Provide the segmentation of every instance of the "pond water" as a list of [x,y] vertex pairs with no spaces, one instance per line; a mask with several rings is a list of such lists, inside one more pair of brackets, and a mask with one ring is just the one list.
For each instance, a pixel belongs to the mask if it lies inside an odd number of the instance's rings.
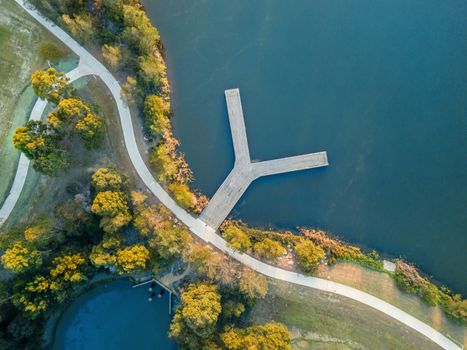
[[[168,295],[167,291],[160,299],[155,297],[152,302],[148,301],[148,285],[135,288],[127,281],[118,281],[106,285],[102,285],[80,296],[64,313],[60,319],[56,329],[53,350],[76,350],[80,349],[93,350],[111,349],[116,350],[142,349],[161,350],[177,350],[176,344],[169,339],[167,335],[171,318],[168,312]],[[156,294],[160,289],[156,287]]]
[[262,160],[311,152],[327,150],[331,166],[327,168],[261,179],[253,184],[231,214],[253,225],[291,228],[303,225],[322,228],[347,240],[395,256],[403,256],[459,292],[467,292],[467,136],[467,2],[463,0],[379,0],[299,0],[292,2],[273,0],[208,1],[204,0],[145,0],[148,12],[159,30],[167,50],[167,60],[173,92],[174,127],[196,179],[193,186],[212,196],[233,166],[233,152],[223,91],[227,88],[240,87],[252,159]]

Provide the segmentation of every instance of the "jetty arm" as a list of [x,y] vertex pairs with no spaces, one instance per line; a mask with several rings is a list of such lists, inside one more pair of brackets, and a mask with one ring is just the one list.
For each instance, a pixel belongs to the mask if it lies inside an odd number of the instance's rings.
[[259,162],[251,164],[255,178],[277,174],[314,168],[327,166],[329,165],[326,152],[319,152],[315,153],[301,155]]
[[231,131],[236,163],[241,164],[250,162],[250,157],[246,131],[239,88],[233,89],[225,90],[225,95]]

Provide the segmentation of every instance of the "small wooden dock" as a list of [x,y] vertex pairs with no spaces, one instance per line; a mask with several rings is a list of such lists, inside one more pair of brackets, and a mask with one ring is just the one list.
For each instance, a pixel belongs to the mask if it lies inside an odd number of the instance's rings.
[[200,215],[200,219],[207,225],[216,230],[228,215],[252,182],[259,177],[326,166],[329,165],[326,152],[321,152],[258,162],[252,162],[250,156],[239,89],[230,89],[225,91],[225,95],[229,118],[234,149],[235,159],[234,167],[217,191],[211,199],[208,205]]

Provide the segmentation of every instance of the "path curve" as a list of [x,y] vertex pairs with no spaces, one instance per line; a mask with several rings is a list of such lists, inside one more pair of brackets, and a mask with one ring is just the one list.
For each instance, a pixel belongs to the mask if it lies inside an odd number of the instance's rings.
[[[458,345],[430,326],[396,307],[367,293],[345,285],[331,281],[284,270],[264,263],[246,254],[242,254],[228,247],[227,242],[212,228],[199,219],[194,217],[176,204],[168,194],[154,179],[143,160],[138,149],[129,109],[121,98],[120,93],[121,87],[117,81],[104,65],[95,58],[91,54],[59,27],[45,17],[31,5],[22,0],[14,0],[26,11],[80,57],[79,67],[68,74],[80,76],[91,75],[99,76],[109,89],[116,102],[123,131],[125,146],[135,169],[141,179],[151,192],[181,221],[189,228],[192,233],[256,271],[269,277],[339,295],[355,300],[380,311],[422,334],[444,349],[461,349]],[[28,169],[26,162],[21,159],[11,192],[15,195],[5,202],[1,210],[7,205],[11,208],[5,220],[15,205],[25,181]],[[33,111],[45,108],[45,101],[38,100],[35,105]]]

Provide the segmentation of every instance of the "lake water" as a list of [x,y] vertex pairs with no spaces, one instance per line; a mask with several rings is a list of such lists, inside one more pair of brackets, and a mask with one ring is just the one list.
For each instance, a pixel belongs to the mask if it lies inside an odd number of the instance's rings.
[[395,256],[403,256],[459,292],[467,293],[467,20],[467,2],[463,0],[356,0],[297,0],[293,2],[274,0],[215,0],[145,0],[149,15],[159,29],[167,51],[167,60],[173,92],[174,127],[196,179],[193,185],[211,197],[233,166],[233,152],[223,91],[227,88],[240,87],[252,159],[262,160],[311,152],[327,150],[330,162],[328,168],[261,179],[253,184],[231,214],[251,224],[290,228],[303,225],[321,228],[347,240]]
[[[152,302],[148,301],[148,286],[144,286],[133,289],[131,283],[124,281],[118,281],[107,285],[99,286],[79,297],[65,312],[59,321],[55,334],[53,350],[76,350],[80,349],[93,350],[100,350],[104,349],[121,350],[135,349],[142,350],[177,350],[176,344],[169,339],[167,335],[171,318],[168,312],[168,293],[164,293],[162,298],[155,297]],[[156,287],[156,293],[160,292]]]

